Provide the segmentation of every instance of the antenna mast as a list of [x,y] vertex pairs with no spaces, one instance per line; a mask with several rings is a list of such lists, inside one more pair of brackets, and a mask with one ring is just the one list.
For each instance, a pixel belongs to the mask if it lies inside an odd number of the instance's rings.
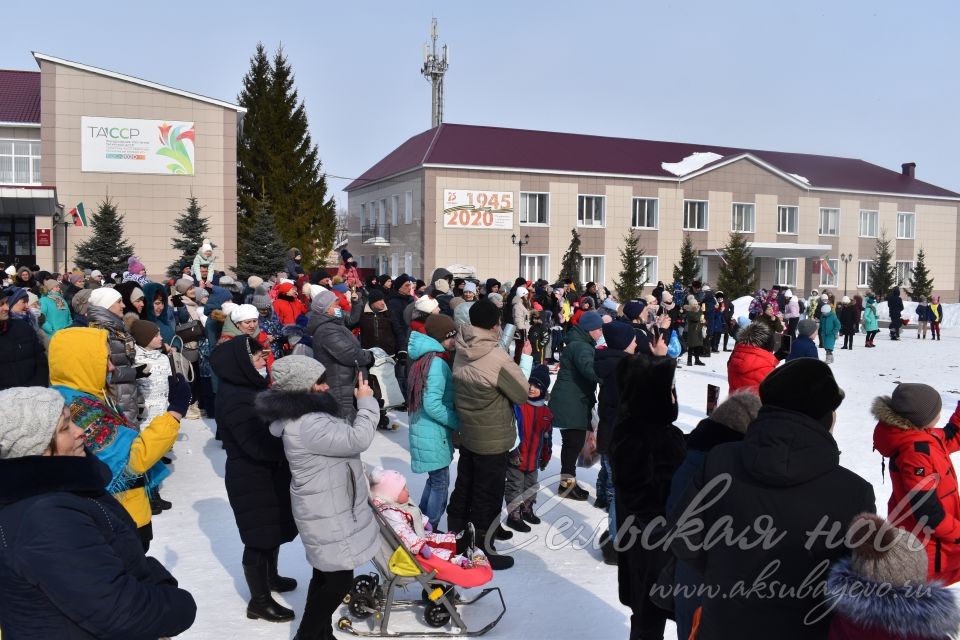
[[428,49],[428,45],[424,44],[424,60],[421,73],[432,86],[432,127],[438,127],[443,119],[443,78],[448,68],[448,47],[444,43],[439,57],[437,51],[437,42],[438,38],[437,19],[433,17],[431,28],[432,44]]

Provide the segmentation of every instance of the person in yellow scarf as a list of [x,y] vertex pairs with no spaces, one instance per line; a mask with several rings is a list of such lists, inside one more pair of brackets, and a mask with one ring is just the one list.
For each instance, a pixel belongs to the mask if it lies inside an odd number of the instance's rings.
[[943,317],[943,308],[940,302],[940,296],[938,295],[932,297],[932,301],[929,307],[930,314],[932,315],[931,326],[931,339],[939,341],[940,339],[940,327]]

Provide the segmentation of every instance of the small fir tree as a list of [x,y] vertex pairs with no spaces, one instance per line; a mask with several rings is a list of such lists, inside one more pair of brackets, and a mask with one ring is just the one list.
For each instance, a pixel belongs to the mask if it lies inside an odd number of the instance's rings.
[[566,279],[570,279],[579,292],[583,290],[582,284],[580,280],[583,257],[580,251],[581,240],[576,228],[571,229],[572,237],[570,244],[563,256],[559,278],[562,283]]
[[925,264],[925,253],[923,248],[921,247],[917,254],[915,263],[913,269],[912,278],[909,279],[911,290],[909,294],[912,300],[917,301],[922,297],[929,301],[934,288],[934,281],[930,276],[929,271]]
[[679,263],[674,265],[673,270],[673,278],[675,282],[680,282],[684,287],[688,286],[695,280],[699,279],[700,275],[700,263],[692,242],[691,236],[688,232],[684,237],[681,247],[680,259]]
[[179,277],[184,267],[192,265],[194,258],[199,250],[209,230],[209,219],[201,215],[202,207],[195,196],[190,196],[186,210],[179,215],[175,223],[175,234],[171,241],[172,247],[181,253],[180,257],[168,267],[167,275],[174,278]]
[[734,232],[730,234],[728,242],[724,247],[716,286],[725,293],[727,300],[732,301],[743,296],[752,294],[756,286],[756,275],[752,251],[749,247],[745,236],[741,233]]
[[251,274],[266,278],[284,269],[286,248],[279,234],[273,212],[271,211],[269,201],[265,200],[258,205],[250,221],[252,225],[250,233],[240,244],[238,251],[238,259],[237,266],[232,268],[241,280],[246,280]]
[[638,299],[642,293],[645,284],[647,280],[646,266],[642,258],[644,254],[643,250],[639,248],[639,237],[633,229],[625,237],[625,247],[619,251],[621,257],[622,269],[619,273],[619,280],[614,282],[618,299],[622,302]]
[[894,287],[896,280],[896,274],[892,254],[890,250],[890,242],[884,229],[875,244],[875,255],[868,271],[868,284],[871,290],[880,300]]
[[127,269],[127,260],[134,253],[134,248],[124,237],[124,218],[108,195],[100,204],[98,210],[90,219],[92,234],[88,239],[76,245],[75,264],[82,269],[97,269],[106,274],[114,272],[121,273]]

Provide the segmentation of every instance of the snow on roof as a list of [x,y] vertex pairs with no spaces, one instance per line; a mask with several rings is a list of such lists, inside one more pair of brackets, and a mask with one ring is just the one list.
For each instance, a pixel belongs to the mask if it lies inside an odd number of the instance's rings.
[[664,170],[680,177],[698,170],[711,163],[721,159],[724,156],[711,152],[695,152],[678,162],[672,163],[662,162],[661,166]]
[[810,184],[810,181],[805,177],[804,176],[792,173],[789,173],[790,176],[808,185]]

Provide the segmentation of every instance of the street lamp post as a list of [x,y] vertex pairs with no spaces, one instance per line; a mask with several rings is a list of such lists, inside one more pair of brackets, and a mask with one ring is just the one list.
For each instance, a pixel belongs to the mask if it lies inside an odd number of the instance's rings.
[[518,246],[519,250],[519,259],[518,266],[519,268],[518,275],[523,276],[523,246],[529,243],[529,235],[525,234],[522,239],[518,238],[516,234],[512,234],[511,238],[512,244]]
[[844,295],[846,296],[848,292],[848,272],[849,264],[853,259],[853,254],[849,254],[841,253],[840,259],[844,264]]
[[63,249],[64,253],[63,272],[66,273],[68,269],[68,229],[71,223],[67,218],[65,214],[65,207],[61,204],[56,204],[57,210],[53,215],[54,229],[57,225],[62,224],[64,229],[63,239],[64,245]]

